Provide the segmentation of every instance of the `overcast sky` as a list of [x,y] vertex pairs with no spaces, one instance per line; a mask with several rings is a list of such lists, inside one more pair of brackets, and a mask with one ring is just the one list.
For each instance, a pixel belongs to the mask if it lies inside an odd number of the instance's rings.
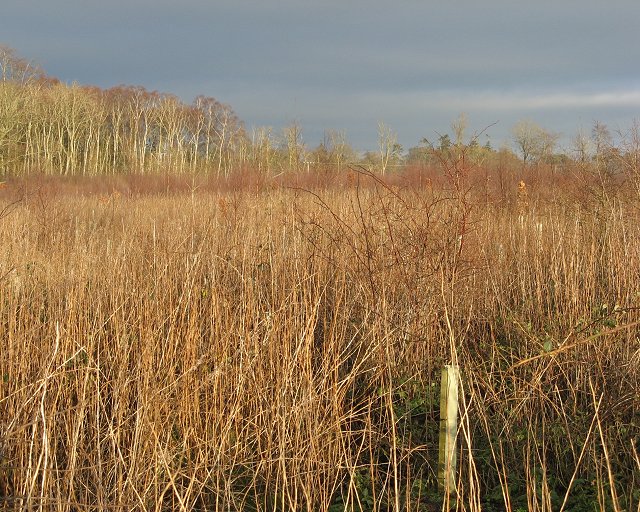
[[2,0],[0,15],[0,42],[14,48],[20,56],[38,62],[47,73],[65,81],[109,87],[123,83],[176,94],[189,103],[201,93],[231,105],[250,131],[254,126],[272,126],[276,131],[296,120],[302,127],[304,140],[310,147],[319,144],[325,130],[345,131],[350,142],[358,149],[375,149],[379,121],[393,128],[404,147],[416,146],[423,137],[436,141],[438,133],[450,132],[450,124],[463,111],[468,117],[470,133],[492,125],[479,140],[484,144],[488,135],[494,147],[509,142],[511,126],[521,119],[529,119],[561,135],[564,146],[580,127],[588,133],[595,120],[606,123],[612,131],[628,129],[634,119],[640,119],[640,0],[448,0],[444,1],[308,0],[253,1],[237,0]]

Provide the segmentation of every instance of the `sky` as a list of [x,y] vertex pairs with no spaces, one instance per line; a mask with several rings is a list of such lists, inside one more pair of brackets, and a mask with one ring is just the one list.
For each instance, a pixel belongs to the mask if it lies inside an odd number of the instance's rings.
[[475,134],[483,145],[488,139],[494,147],[511,146],[511,128],[524,118],[560,135],[560,145],[567,150],[579,129],[588,134],[595,121],[607,124],[612,133],[627,131],[640,116],[640,0],[449,0],[438,2],[423,0],[273,0],[99,0],[2,0],[0,19],[0,42],[15,49],[18,55],[41,65],[47,73],[61,80],[106,88],[126,83],[176,95],[189,104],[200,93],[232,106],[250,133],[257,127],[272,127],[275,132],[295,122],[301,126],[305,143],[311,148],[319,144],[328,130],[342,132],[357,150],[376,150],[379,122],[392,129],[405,149],[419,144],[423,137],[435,142],[440,134],[452,132],[451,125],[463,112],[468,120],[468,137]]

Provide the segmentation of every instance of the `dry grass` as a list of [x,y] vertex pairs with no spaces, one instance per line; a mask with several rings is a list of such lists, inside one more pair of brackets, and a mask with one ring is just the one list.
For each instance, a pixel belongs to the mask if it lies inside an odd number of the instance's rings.
[[526,212],[473,199],[467,192],[389,186],[358,174],[349,189],[277,190],[267,192],[192,190],[171,194],[134,195],[115,186],[91,195],[32,191],[0,220],[0,305],[0,510],[438,510],[442,505],[435,489],[440,368],[456,360],[464,374],[457,503],[461,510],[554,510],[586,500],[606,511],[638,507],[640,483],[640,346],[637,323],[640,300],[640,227],[637,198],[611,199],[605,205],[574,199],[539,201],[531,194]]

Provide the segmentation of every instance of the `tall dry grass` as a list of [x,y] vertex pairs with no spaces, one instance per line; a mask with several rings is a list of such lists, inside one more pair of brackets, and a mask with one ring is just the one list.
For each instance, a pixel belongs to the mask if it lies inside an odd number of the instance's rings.
[[[0,509],[9,510],[436,510],[450,505],[462,510],[593,510],[634,510],[640,500],[640,345],[638,334],[640,295],[640,227],[637,197],[583,200],[558,190],[551,201],[532,194],[524,213],[513,203],[494,204],[462,187],[390,185],[356,172],[349,187],[256,191],[215,191],[196,188],[172,194],[53,193],[33,187],[0,220],[0,305]],[[442,497],[436,488],[439,381],[440,368],[451,361],[462,367],[462,395],[456,496]]]

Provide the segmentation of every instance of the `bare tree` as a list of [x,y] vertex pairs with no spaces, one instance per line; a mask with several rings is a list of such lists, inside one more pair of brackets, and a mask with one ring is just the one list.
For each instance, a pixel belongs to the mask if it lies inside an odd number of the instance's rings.
[[290,171],[295,171],[299,170],[299,166],[303,158],[305,150],[302,138],[302,131],[300,126],[297,122],[293,122],[290,126],[286,127],[283,132],[287,151],[288,161],[288,166]]
[[328,144],[329,157],[331,161],[335,166],[337,172],[341,172],[343,167],[348,160],[354,157],[354,152],[347,140],[346,133],[343,131],[338,131],[332,130],[328,132],[328,136],[329,146]]
[[468,125],[467,115],[463,112],[459,116],[451,125],[451,127],[455,136],[455,145],[460,148],[464,143],[464,138]]
[[[218,175],[227,171],[232,163],[246,160],[250,148],[241,123],[232,109],[212,98],[199,97],[189,106],[173,95],[147,91],[141,87],[121,86],[106,90],[74,84],[70,86],[45,76],[37,67],[18,57],[12,49],[0,45],[0,167],[4,173],[28,172],[33,169],[52,174],[68,174],[109,173],[125,170],[129,172],[169,169],[175,172],[195,172],[202,167],[217,168]],[[298,143],[299,154],[289,162],[291,166],[301,157],[303,146]]]
[[252,142],[251,146],[252,150],[252,158],[253,163],[261,173],[270,173],[274,165],[275,155],[275,151],[272,128],[268,127],[261,127],[263,128],[254,129],[252,136]]
[[2,82],[12,81],[21,84],[25,84],[45,76],[40,67],[24,59],[17,56],[15,50],[5,45],[0,45],[0,77]]
[[577,132],[572,141],[572,149],[576,157],[577,161],[584,165],[589,161],[593,152],[593,145],[592,141],[581,127]]
[[596,158],[598,160],[613,146],[613,140],[610,132],[606,124],[595,120],[591,133],[591,138],[595,146]]
[[378,126],[378,140],[380,160],[381,169],[381,173],[385,174],[390,163],[399,158],[402,151],[402,146],[397,141],[397,136],[393,130],[382,122],[380,122]]
[[530,120],[522,120],[515,125],[512,129],[513,140],[523,159],[524,165],[533,161],[540,161],[552,154],[556,146],[559,135],[546,130]]

